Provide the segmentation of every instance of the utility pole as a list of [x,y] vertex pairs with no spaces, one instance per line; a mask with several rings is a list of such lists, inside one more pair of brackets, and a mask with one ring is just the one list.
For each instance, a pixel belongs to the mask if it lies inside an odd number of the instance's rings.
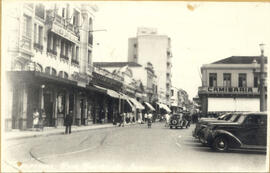
[[265,100],[265,76],[264,67],[265,63],[264,54],[264,44],[260,44],[261,53],[260,70],[260,110],[261,112],[266,111]]

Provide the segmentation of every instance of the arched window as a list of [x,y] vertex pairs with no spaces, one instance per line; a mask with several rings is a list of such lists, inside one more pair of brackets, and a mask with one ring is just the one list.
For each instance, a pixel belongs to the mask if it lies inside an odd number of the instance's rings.
[[63,76],[63,71],[60,71],[58,75],[58,76],[62,78]]
[[46,67],[45,69],[45,73],[48,74],[50,74],[50,70],[51,68],[50,67]]
[[57,74],[56,70],[53,68],[52,69],[52,74],[50,75],[56,76]]
[[43,69],[42,64],[41,66],[38,62],[36,65],[36,71],[41,72],[43,72]]
[[64,72],[64,78],[67,79],[68,79],[68,73]]

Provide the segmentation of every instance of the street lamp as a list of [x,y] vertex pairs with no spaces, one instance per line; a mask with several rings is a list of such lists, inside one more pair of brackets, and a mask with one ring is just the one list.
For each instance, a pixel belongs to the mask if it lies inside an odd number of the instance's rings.
[[260,45],[261,54],[260,69],[260,110],[261,112],[266,111],[265,108],[265,85],[264,87],[265,83],[265,79],[264,64],[265,63],[264,58],[264,48],[265,44],[260,44],[259,47]]

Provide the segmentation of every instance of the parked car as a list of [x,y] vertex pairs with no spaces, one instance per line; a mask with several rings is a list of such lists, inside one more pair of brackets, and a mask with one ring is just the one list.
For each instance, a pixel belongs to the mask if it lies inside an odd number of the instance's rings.
[[209,123],[213,122],[226,121],[230,119],[235,113],[227,113],[222,115],[217,118],[207,118],[199,119],[201,120],[196,123],[196,126],[192,134],[193,136],[193,137],[201,139],[200,138],[203,133],[202,132],[202,131]]
[[170,118],[169,122],[169,126],[172,130],[173,127],[177,128],[181,128],[186,127],[187,123],[187,121],[183,118],[183,114],[173,114]]
[[260,112],[251,112],[249,113],[242,113],[237,116],[236,119],[225,122],[219,122],[211,123],[204,131],[202,138],[202,142],[213,148],[214,150],[219,151],[226,151],[230,148],[254,149],[262,150],[266,150],[267,134],[267,114]]

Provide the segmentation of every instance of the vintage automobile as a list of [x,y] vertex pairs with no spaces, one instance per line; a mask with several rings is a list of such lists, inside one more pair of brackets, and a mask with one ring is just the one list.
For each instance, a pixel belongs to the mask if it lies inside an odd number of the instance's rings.
[[242,113],[233,121],[230,120],[226,122],[217,122],[209,124],[204,131],[202,138],[202,142],[213,148],[214,150],[219,151],[226,151],[230,148],[253,149],[262,150],[266,150],[267,134],[267,113],[257,112]]
[[201,135],[203,134],[202,131],[209,123],[213,122],[226,121],[230,119],[235,113],[227,113],[222,115],[217,118],[204,118],[200,120],[200,121],[196,123],[196,126],[193,132],[192,133],[193,137],[200,139]]
[[173,114],[170,118],[169,122],[169,126],[172,130],[173,127],[177,128],[181,128],[186,127],[187,123],[187,119],[186,121],[183,117],[183,114]]

